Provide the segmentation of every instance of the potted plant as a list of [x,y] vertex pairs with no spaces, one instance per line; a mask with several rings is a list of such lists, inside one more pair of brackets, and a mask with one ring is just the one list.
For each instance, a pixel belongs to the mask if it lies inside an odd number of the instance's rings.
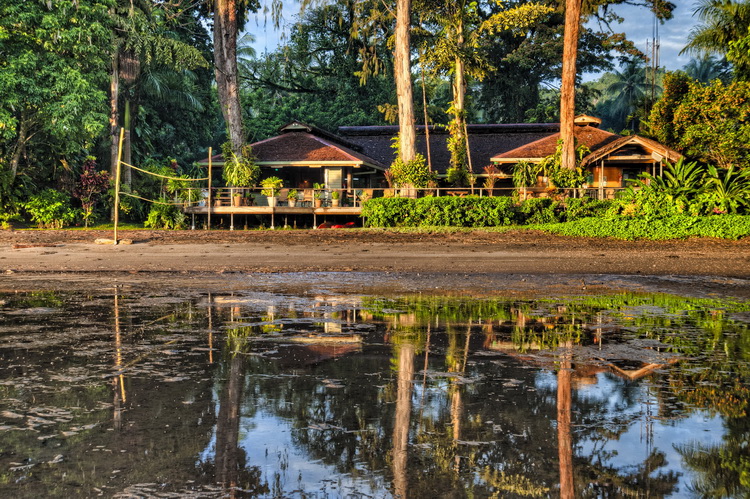
[[314,191],[313,195],[314,201],[314,207],[319,208],[322,206],[323,197],[325,185],[321,183],[314,183],[313,185]]
[[288,192],[287,196],[288,204],[289,207],[295,207],[299,196],[297,189],[290,189]]
[[338,207],[340,203],[340,199],[341,193],[337,190],[333,190],[331,194],[331,206],[334,207]]
[[261,192],[263,196],[267,197],[268,201],[268,206],[276,206],[277,200],[276,196],[277,196],[283,184],[283,180],[277,177],[273,176],[262,180],[260,184],[263,189]]
[[[231,144],[228,142],[222,145],[222,153],[224,157],[224,166],[222,170],[222,175],[227,185],[232,187],[232,206],[240,206],[242,201],[241,195],[244,188],[248,187],[252,187],[256,185],[260,172],[259,168],[255,163],[249,146],[243,147],[239,157],[231,150]],[[241,188],[238,190],[233,188]]]

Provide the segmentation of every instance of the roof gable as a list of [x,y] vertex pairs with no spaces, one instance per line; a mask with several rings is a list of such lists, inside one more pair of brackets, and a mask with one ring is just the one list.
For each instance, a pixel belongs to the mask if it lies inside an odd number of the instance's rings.
[[257,164],[294,164],[302,166],[306,164],[314,165],[335,164],[343,166],[366,166],[378,168],[384,168],[380,163],[347,147],[325,139],[300,127],[286,129],[281,135],[251,144],[251,148]]
[[627,154],[634,154],[639,149],[649,155],[655,161],[660,161],[664,159],[673,163],[683,157],[680,153],[661,144],[653,140],[636,135],[631,136],[623,136],[601,148],[594,150],[582,160],[582,165],[587,166],[607,157],[619,152]]
[[[536,162],[540,161],[544,158],[555,154],[560,137],[560,133],[558,132],[506,152],[492,157],[491,161],[498,163],[515,163],[522,160]],[[578,144],[587,146],[592,152],[598,150],[615,141],[620,137],[615,134],[590,126],[577,126],[574,130],[574,135]]]

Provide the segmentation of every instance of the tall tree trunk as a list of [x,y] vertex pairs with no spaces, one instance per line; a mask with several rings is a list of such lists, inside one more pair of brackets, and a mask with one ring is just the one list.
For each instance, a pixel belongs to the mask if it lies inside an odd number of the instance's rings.
[[[132,166],[132,125],[133,121],[132,112],[133,114],[131,99],[126,96],[123,120],[124,135],[123,140],[123,150],[122,161]],[[123,165],[121,171],[121,183],[124,185],[131,186],[132,172],[129,166]]]
[[[450,128],[450,132],[452,136],[453,147],[451,150],[451,167],[454,168],[468,171],[467,166],[467,147],[465,119],[466,114],[465,107],[466,80],[465,73],[465,63],[461,56],[457,56],[454,63],[454,68],[453,97],[452,107],[454,115],[454,120]],[[456,28],[456,42],[459,48],[463,47],[464,40],[463,27],[463,21],[459,19]]]
[[110,157],[110,170],[111,178],[115,178],[117,165],[119,141],[119,135],[118,131],[119,121],[118,105],[119,101],[119,50],[115,50],[112,59],[112,63],[110,77],[110,134],[111,138]]
[[410,43],[410,26],[411,0],[397,0],[394,59],[394,76],[396,85],[399,119],[399,134],[401,159],[406,163],[413,160],[416,156],[416,135],[415,120],[411,74]]
[[219,101],[227,128],[230,142],[236,155],[240,154],[244,142],[242,120],[242,115],[239,94],[237,62],[237,38],[239,27],[236,0],[215,0],[214,9],[214,62]]
[[425,142],[427,158],[427,163],[429,171],[432,172],[431,151],[429,124],[429,119],[428,104],[426,92],[425,75],[424,67],[421,71],[421,88],[422,92],[423,108],[425,132]]
[[29,126],[29,122],[24,112],[22,112],[20,116],[19,123],[18,135],[11,158],[10,165],[10,170],[13,178],[15,178],[17,174],[20,161],[27,139],[28,141]]
[[566,0],[564,38],[560,112],[560,131],[562,142],[562,168],[575,169],[575,146],[574,133],[575,101],[576,61],[579,35],[582,0]]

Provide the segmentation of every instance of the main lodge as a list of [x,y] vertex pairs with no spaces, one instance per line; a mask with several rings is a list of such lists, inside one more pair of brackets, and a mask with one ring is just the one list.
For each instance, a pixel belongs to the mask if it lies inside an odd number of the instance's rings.
[[[392,141],[398,133],[398,126],[341,126],[335,134],[295,120],[279,129],[279,135],[251,144],[256,164],[261,168],[261,179],[273,176],[281,178],[284,184],[276,201],[270,202],[257,190],[247,192],[243,203],[231,202],[233,192],[241,189],[224,188],[212,189],[207,200],[186,209],[186,213],[229,215],[241,214],[272,215],[272,226],[276,215],[313,215],[315,225],[318,216],[341,215],[353,217],[360,213],[362,201],[370,197],[398,195],[398,191],[388,187],[385,173],[395,157]],[[429,190],[431,195],[509,195],[514,191],[511,179],[514,166],[521,161],[536,163],[555,153],[560,136],[558,123],[531,124],[476,124],[467,126],[470,165],[480,187],[487,175],[485,167],[495,165],[497,170],[495,188],[490,192],[480,188],[451,188],[444,183],[451,156],[447,146],[448,132],[443,126],[417,126],[417,151],[427,158],[439,181],[436,187]],[[577,144],[585,146],[588,150],[581,163],[587,174],[587,183],[577,192],[600,198],[609,197],[643,172],[660,175],[665,161],[673,162],[682,157],[679,153],[657,142],[637,135],[622,136],[599,129],[600,119],[584,115],[576,117],[575,136]],[[223,160],[220,154],[200,162],[205,166],[210,165],[214,178],[219,178]],[[544,177],[540,177],[536,185],[530,188],[532,195],[546,196],[551,188]],[[299,191],[298,201],[286,199],[290,189]]]

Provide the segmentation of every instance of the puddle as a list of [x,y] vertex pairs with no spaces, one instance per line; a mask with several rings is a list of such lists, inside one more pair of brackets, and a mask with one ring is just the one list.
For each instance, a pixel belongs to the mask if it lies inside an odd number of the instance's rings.
[[750,304],[741,301],[635,293],[525,299],[516,295],[477,299],[437,296],[362,296],[310,290],[293,295],[248,289],[222,293],[204,292],[197,286],[182,293],[158,288],[128,288],[0,293],[0,492],[1,496],[212,497],[620,497],[749,496],[749,452]]

